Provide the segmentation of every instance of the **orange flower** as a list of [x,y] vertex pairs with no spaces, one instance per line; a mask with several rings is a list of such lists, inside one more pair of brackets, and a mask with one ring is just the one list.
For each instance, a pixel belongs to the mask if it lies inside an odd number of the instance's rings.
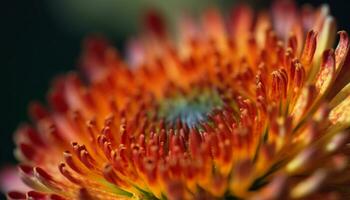
[[20,161],[19,172],[21,179],[34,190],[26,193],[19,191],[8,193],[8,199],[50,199],[54,200],[73,199],[89,200],[136,199],[253,199],[257,200],[280,199],[346,199],[350,197],[346,189],[350,180],[348,149],[349,136],[346,131],[350,123],[350,85],[346,82],[348,70],[344,65],[349,47],[349,39],[346,31],[340,31],[338,45],[333,49],[336,32],[335,19],[331,17],[327,5],[319,8],[303,7],[300,11],[289,1],[276,1],[270,14],[262,11],[255,16],[249,7],[241,6],[234,9],[228,20],[224,20],[217,10],[210,10],[204,13],[201,25],[190,18],[182,18],[178,40],[175,42],[168,37],[161,19],[154,13],[150,14],[147,23],[150,29],[138,39],[131,42],[127,61],[123,62],[114,48],[101,38],[89,38],[85,43],[81,61],[84,80],[76,73],[58,78],[49,94],[49,110],[38,103],[31,104],[30,109],[33,125],[22,125],[16,133],[17,155]]

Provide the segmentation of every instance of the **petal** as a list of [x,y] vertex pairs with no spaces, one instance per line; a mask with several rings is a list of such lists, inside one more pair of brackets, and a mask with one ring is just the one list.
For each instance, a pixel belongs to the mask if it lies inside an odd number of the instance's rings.
[[318,36],[316,32],[312,30],[310,31],[309,31],[306,37],[305,45],[301,56],[301,61],[303,65],[304,66],[308,67],[311,63],[313,59],[316,50],[317,40],[317,36]]
[[316,90],[314,86],[312,85],[308,85],[310,86],[305,86],[302,90],[293,108],[292,113],[293,118],[294,122],[295,125],[299,123],[301,119],[305,116],[312,105],[316,96]]
[[0,175],[0,188],[2,192],[6,193],[10,191],[16,191],[25,192],[29,190],[30,188],[25,185],[22,181],[20,177],[16,167],[12,166],[9,166],[2,169],[1,168]]
[[285,39],[288,37],[293,25],[295,24],[295,22],[298,18],[297,12],[296,5],[294,1],[287,1],[283,0],[281,1],[274,1],[274,4],[272,8],[272,12],[274,27],[279,38]]
[[334,40],[336,33],[336,24],[334,18],[330,16],[328,16],[325,20],[321,30],[319,33],[319,37],[317,42],[317,46],[315,54],[313,61],[311,70],[310,70],[308,79],[309,81],[314,80],[319,70],[321,59],[323,54],[325,50],[331,48],[334,42]]
[[343,31],[339,31],[338,33],[340,36],[340,40],[335,51],[336,69],[337,73],[339,73],[345,61],[346,57],[348,53],[349,47],[349,38],[347,32]]
[[349,127],[350,123],[350,82],[331,102],[331,106],[335,106],[331,111],[329,115],[329,120],[332,122],[333,126],[336,130],[341,129],[343,129]]
[[338,105],[342,102],[349,96],[350,96],[350,83],[348,83],[337,95],[333,98],[329,104],[331,108],[333,108]]
[[321,67],[320,71],[317,76],[315,85],[317,90],[319,94],[318,95],[319,97],[323,96],[325,92],[326,92],[333,81],[335,77],[335,57],[334,50],[330,49],[332,50],[328,50],[323,53]]
[[348,54],[349,46],[349,39],[348,34],[344,31],[339,31],[338,33],[340,37],[339,40],[337,47],[335,51],[336,69],[336,79],[334,84],[332,87],[332,89],[327,96],[327,99],[331,99],[349,82],[350,70],[350,55]]
[[320,186],[327,176],[327,174],[325,170],[321,170],[321,169],[312,174],[310,177],[296,185],[291,192],[291,197],[294,198],[299,198],[306,197],[316,191]]

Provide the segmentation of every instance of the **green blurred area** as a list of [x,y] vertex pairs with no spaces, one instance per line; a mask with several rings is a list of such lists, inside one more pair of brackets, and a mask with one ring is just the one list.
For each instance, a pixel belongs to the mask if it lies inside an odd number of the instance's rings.
[[[159,11],[162,15],[169,26],[172,27],[176,22],[176,20],[181,14],[188,13],[195,16],[205,9],[212,7],[216,7],[222,10],[227,10],[237,3],[237,0],[134,0],[130,1],[122,0],[59,0],[48,0],[48,6],[53,16],[60,25],[67,31],[74,33],[78,33],[91,30],[102,31],[112,35],[112,37],[120,37],[125,38],[126,35],[134,34],[142,25],[142,20],[144,13],[151,9]],[[261,1],[247,0],[242,2],[248,4],[253,2],[257,5]]]

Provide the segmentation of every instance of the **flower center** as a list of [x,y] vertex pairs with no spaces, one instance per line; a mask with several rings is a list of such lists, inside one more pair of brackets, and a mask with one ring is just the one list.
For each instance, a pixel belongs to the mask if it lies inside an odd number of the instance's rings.
[[213,89],[201,89],[195,88],[190,92],[186,94],[178,93],[170,97],[163,100],[160,105],[160,117],[165,119],[168,124],[174,124],[177,120],[181,120],[182,122],[186,124],[190,127],[193,127],[197,125],[201,122],[205,122],[207,120],[207,116],[216,108],[220,108],[223,104],[223,103],[217,91]]

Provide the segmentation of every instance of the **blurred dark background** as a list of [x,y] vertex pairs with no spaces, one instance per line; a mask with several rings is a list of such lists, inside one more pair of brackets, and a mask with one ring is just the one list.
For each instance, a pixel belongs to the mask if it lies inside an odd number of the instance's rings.
[[[0,51],[1,99],[0,106],[0,166],[15,162],[13,155],[13,149],[12,134],[20,122],[27,121],[27,105],[31,100],[36,99],[43,102],[51,80],[55,75],[75,69],[80,50],[81,42],[84,37],[90,33],[98,32],[104,35],[119,48],[122,49],[126,38],[130,35],[136,35],[142,10],[147,6],[159,8],[162,12],[166,13],[167,20],[172,21],[175,15],[183,9],[198,11],[214,2],[219,3],[223,7],[233,2],[231,1],[217,1],[205,0],[177,1],[181,2],[160,0],[146,1],[133,1],[103,0],[99,1],[87,0],[58,0],[50,0],[20,1],[3,1],[2,4],[0,32],[1,36]],[[300,4],[309,3],[316,5],[328,2],[332,13],[337,19],[339,29],[350,30],[350,7],[347,1],[341,0],[324,1],[316,0],[312,1],[296,1]],[[259,6],[266,6],[270,2],[260,0],[255,3]],[[97,6],[95,2],[103,2],[107,5]],[[133,2],[127,5],[120,2]],[[77,5],[80,1],[81,6]]]

